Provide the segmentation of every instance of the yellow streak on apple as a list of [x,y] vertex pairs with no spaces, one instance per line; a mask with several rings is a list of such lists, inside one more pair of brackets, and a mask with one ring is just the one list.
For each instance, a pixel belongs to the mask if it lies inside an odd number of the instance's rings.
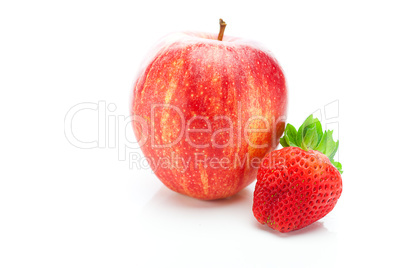
[[[173,63],[174,67],[171,70],[172,73],[171,78],[168,84],[168,88],[165,95],[165,104],[170,104],[173,95],[176,91],[179,79],[177,74],[180,74],[183,68],[184,63],[182,59],[178,63]],[[169,124],[167,124],[170,114],[170,109],[163,109],[161,117],[162,135],[162,140],[167,140],[171,135],[171,131],[172,126]],[[184,194],[190,194],[185,180],[180,175],[180,170],[176,169],[171,169],[172,175],[176,177],[181,179],[179,184],[183,187]],[[178,129],[185,126],[180,126],[181,122],[179,121],[177,123]],[[179,155],[179,149],[177,146],[175,152]],[[183,49],[181,53],[180,60],[182,57]],[[167,151],[163,150],[164,154]]]
[[206,170],[202,164],[200,162],[199,166],[201,178],[201,180],[203,187],[203,191],[205,195],[208,195],[209,191],[208,176]]

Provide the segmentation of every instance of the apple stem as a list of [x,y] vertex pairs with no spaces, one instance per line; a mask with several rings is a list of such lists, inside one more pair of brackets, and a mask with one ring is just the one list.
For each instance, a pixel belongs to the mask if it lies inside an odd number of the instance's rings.
[[221,41],[222,41],[225,29],[227,24],[221,19],[219,19],[220,29],[219,35],[218,36],[218,40]]

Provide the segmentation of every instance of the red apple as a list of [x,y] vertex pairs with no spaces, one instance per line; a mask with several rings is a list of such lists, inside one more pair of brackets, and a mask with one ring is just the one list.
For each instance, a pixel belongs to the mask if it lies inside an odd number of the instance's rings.
[[258,167],[263,156],[277,146],[284,129],[287,104],[287,92],[285,78],[281,68],[272,54],[257,44],[243,39],[225,36],[221,42],[214,34],[185,32],[172,34],[165,37],[149,57],[148,62],[140,72],[135,85],[132,104],[133,125],[135,134],[145,156],[157,177],[169,188],[179,193],[200,199],[209,200],[225,198],[235,194],[255,180]]

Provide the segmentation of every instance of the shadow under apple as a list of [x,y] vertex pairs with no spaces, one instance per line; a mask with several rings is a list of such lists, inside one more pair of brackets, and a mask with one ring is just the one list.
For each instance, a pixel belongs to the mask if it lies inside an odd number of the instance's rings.
[[183,231],[190,228],[203,228],[220,230],[224,232],[230,230],[237,232],[241,232],[244,228],[251,229],[280,238],[294,237],[308,235],[322,235],[330,232],[321,221],[316,222],[302,229],[286,233],[281,233],[257,222],[253,215],[252,209],[253,199],[253,192],[254,186],[250,185],[232,197],[224,199],[209,201],[200,200],[176,193],[162,185],[159,189],[145,206],[142,211],[140,219],[144,224],[160,226],[161,224],[165,227],[175,229],[180,225]]
[[232,197],[224,199],[209,201],[195,199],[172,191],[163,186],[157,191],[151,199],[144,207],[140,219],[147,224],[153,224],[156,222],[163,222],[164,226],[175,225],[180,225],[184,227],[193,225],[202,226],[208,226],[212,229],[214,225],[226,226],[230,225],[232,228],[239,225],[250,225],[254,219],[252,212],[252,191],[253,187],[250,185]]

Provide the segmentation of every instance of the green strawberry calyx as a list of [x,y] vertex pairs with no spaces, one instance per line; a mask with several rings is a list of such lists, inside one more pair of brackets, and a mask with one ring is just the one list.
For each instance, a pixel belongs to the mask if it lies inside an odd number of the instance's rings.
[[329,130],[323,132],[321,123],[317,118],[313,118],[313,115],[310,115],[303,123],[298,130],[292,125],[288,123],[286,126],[283,137],[280,140],[280,144],[284,147],[298,147],[306,151],[311,150],[315,150],[320,152],[327,156],[333,165],[338,169],[341,174],[343,173],[341,163],[334,161],[334,157],[338,149],[339,144],[339,140],[335,142],[333,138],[333,131]]

